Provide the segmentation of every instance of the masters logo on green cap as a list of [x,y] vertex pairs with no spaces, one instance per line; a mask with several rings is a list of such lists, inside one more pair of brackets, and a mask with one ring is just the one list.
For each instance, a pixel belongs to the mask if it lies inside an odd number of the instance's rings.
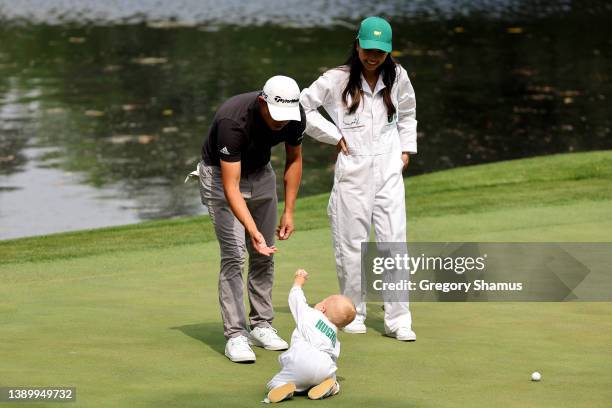
[[357,38],[358,38],[360,47],[364,49],[378,49],[387,52],[392,52],[392,30],[390,24],[382,18],[378,17],[368,17],[362,21]]

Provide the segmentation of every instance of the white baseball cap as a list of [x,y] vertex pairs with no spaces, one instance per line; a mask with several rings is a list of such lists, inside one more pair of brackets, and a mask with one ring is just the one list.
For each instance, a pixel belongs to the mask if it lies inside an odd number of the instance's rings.
[[264,86],[262,95],[268,106],[269,111],[273,119],[277,121],[284,121],[291,120],[300,121],[301,119],[299,104],[300,90],[298,85],[295,80],[287,76],[277,75],[268,79]]

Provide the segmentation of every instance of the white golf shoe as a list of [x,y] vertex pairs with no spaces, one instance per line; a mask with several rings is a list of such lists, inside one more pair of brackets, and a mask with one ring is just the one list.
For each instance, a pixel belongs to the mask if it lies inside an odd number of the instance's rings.
[[364,322],[361,320],[355,319],[355,320],[343,328],[342,329],[344,332],[352,334],[363,334],[367,332],[367,329]]
[[225,351],[225,355],[233,362],[255,362],[256,357],[253,351],[249,345],[247,337],[243,335],[241,335],[229,339],[226,344]]
[[387,332],[386,335],[390,337],[396,338],[398,340],[403,341],[412,342],[416,341],[416,335],[414,331],[409,328],[402,327],[400,328],[394,332]]
[[308,398],[315,400],[326,398],[338,394],[340,390],[340,386],[335,378],[328,378],[316,386],[311,388],[308,392]]
[[291,398],[296,390],[296,385],[292,383],[287,383],[270,390],[264,402],[276,403]]
[[277,334],[277,330],[272,327],[255,327],[250,333],[248,341],[249,341],[249,344],[264,348],[265,349],[275,351],[285,350],[289,347],[288,343],[281,338]]

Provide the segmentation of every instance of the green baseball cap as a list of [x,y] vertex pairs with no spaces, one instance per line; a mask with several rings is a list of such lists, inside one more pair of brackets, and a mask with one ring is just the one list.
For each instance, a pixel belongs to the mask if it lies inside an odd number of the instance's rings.
[[387,52],[392,52],[392,30],[390,24],[382,18],[378,17],[368,17],[361,22],[360,28],[357,37],[360,47],[364,49],[378,49]]

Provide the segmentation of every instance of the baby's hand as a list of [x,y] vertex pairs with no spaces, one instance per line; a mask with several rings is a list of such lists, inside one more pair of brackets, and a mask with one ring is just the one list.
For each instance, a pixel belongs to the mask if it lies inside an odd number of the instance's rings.
[[304,270],[302,269],[298,269],[295,274],[294,285],[297,286],[303,286],[306,281],[308,277],[308,273]]

